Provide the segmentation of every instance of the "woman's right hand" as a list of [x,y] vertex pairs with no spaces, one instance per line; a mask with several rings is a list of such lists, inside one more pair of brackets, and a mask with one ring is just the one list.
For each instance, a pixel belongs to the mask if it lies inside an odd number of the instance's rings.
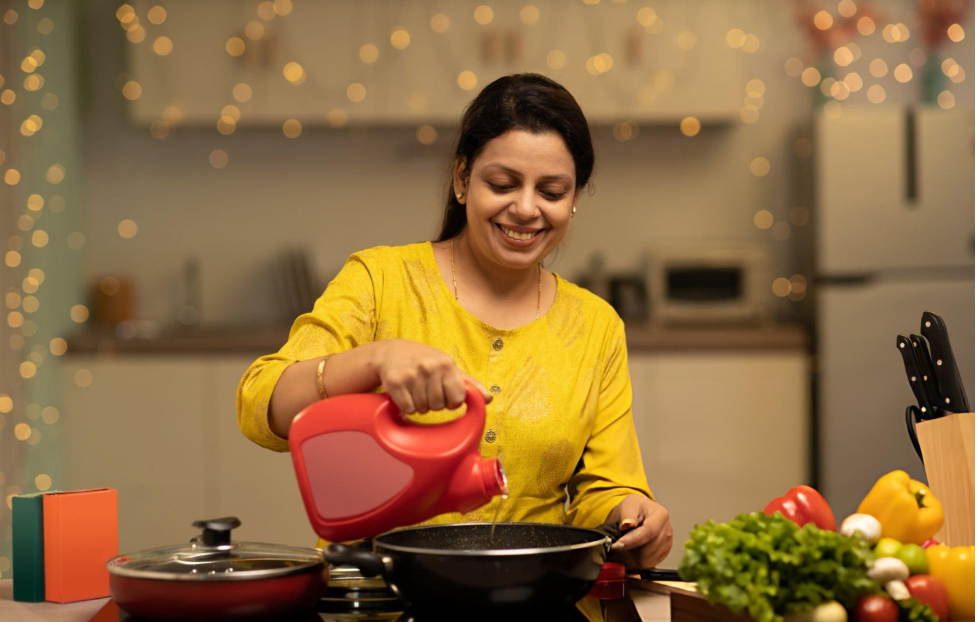
[[493,396],[483,385],[460,370],[449,355],[431,346],[418,342],[397,339],[374,342],[379,345],[375,366],[381,385],[404,414],[423,413],[433,410],[456,409],[465,402],[467,382],[480,391],[486,403],[491,402]]

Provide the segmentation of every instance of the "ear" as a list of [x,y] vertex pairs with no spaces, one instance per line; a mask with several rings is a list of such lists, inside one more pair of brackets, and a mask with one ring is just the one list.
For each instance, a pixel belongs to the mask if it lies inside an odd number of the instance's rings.
[[465,175],[465,170],[467,161],[465,157],[461,156],[457,160],[455,164],[453,176],[453,188],[456,195],[462,194],[462,203],[466,198],[468,187],[468,181]]

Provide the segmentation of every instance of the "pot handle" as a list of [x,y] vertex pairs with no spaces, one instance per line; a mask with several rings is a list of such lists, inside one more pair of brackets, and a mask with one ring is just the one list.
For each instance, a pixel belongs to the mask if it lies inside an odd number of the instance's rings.
[[593,528],[602,533],[610,539],[604,543],[605,553],[609,553],[611,545],[619,539],[623,534],[619,527],[618,523],[614,522],[607,522]]
[[387,556],[382,556],[372,552],[361,550],[339,543],[333,543],[328,545],[324,553],[325,560],[334,565],[351,565],[358,568],[364,576],[370,577],[378,575],[385,577],[389,576],[393,568],[393,560]]

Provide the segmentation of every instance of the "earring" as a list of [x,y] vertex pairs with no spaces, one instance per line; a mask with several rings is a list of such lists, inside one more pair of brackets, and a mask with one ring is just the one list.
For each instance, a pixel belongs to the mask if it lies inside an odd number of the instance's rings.
[[572,208],[571,212],[572,216],[573,214],[574,216],[577,211],[577,207],[575,204]]
[[459,201],[462,198],[462,194],[460,193],[456,193],[456,197]]

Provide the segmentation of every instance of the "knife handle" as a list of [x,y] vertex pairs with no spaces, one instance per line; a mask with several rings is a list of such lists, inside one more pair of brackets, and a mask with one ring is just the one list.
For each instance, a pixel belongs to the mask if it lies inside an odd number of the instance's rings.
[[653,569],[646,569],[640,570],[639,574],[642,580],[651,581],[683,581],[677,570],[669,569],[661,569],[655,568]]
[[922,379],[922,375],[912,347],[912,343],[909,337],[901,334],[897,336],[897,347],[903,360],[910,386],[919,406],[922,417],[928,419],[931,415],[931,407],[924,388]]
[[919,417],[919,410],[914,406],[908,406],[905,413],[907,430],[913,447],[922,463],[923,459],[915,427],[915,425]]
[[929,341],[934,365],[934,372],[939,382],[941,392],[944,398],[949,398],[949,403],[940,404],[944,409],[953,412],[972,412],[963,382],[951,348],[945,323],[939,315],[930,311],[924,311],[921,320],[921,333]]
[[942,415],[941,409],[945,407],[944,399],[941,395],[941,387],[934,373],[930,351],[926,339],[920,335],[910,334],[909,336],[919,369],[922,375],[922,385],[932,410],[930,419]]

